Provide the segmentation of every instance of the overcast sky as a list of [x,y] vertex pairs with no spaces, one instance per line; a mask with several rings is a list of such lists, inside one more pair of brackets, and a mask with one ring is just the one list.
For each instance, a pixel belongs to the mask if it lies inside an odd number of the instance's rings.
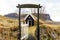
[[60,21],[60,17],[59,19],[60,15],[60,0],[1,0],[0,3],[0,15],[3,15],[14,12],[18,9],[15,7],[19,4],[17,3],[21,4],[25,4],[23,3],[28,4],[26,3],[31,4],[33,3],[34,4],[42,4],[40,5],[45,6],[46,11],[49,15],[50,14],[52,20],[56,21]]

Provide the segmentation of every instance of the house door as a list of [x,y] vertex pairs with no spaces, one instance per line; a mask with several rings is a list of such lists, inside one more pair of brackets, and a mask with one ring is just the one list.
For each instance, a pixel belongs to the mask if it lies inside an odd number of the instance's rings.
[[29,26],[32,26],[32,22],[33,21],[29,20],[28,21]]

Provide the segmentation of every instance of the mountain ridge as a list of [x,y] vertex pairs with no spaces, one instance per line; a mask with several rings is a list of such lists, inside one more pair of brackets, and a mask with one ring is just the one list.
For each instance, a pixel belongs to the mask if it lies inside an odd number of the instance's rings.
[[[46,20],[51,20],[52,22],[52,19],[51,19],[49,14],[39,14],[39,19]],[[6,17],[18,19],[19,17],[20,16],[16,13],[9,13],[11,14],[3,15]],[[25,18],[28,14],[23,14],[22,13],[21,18]],[[31,14],[37,17],[37,13],[33,13]]]

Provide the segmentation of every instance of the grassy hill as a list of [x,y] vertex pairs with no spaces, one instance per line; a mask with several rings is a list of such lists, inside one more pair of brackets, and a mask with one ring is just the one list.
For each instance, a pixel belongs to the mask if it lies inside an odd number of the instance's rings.
[[[1,16],[0,17],[0,39],[3,40],[16,40],[17,38],[17,36],[14,36],[17,35],[18,31],[17,33],[18,28],[17,30],[18,26],[18,20],[16,19],[11,19],[7,17]],[[14,33],[15,35],[13,35]]]
[[[46,23],[45,21],[39,20],[40,24],[40,40],[60,40],[60,25],[54,24],[53,23],[51,24]],[[29,33],[33,35],[36,40],[36,38],[37,33],[36,29],[37,31],[36,26],[37,28],[36,24],[35,26],[29,28]]]
[[[17,40],[18,30],[18,25],[19,27],[18,20],[16,19],[12,19],[4,16],[0,16],[0,39],[5,40]],[[60,25],[52,24],[54,23],[49,24],[51,23],[46,23],[45,21],[41,20],[39,20],[40,26],[39,24],[40,28],[40,34],[41,40],[60,40]],[[32,38],[36,39],[36,33],[37,35],[36,30],[37,30],[36,27],[38,26],[35,25],[31,27],[29,27],[28,34],[33,36],[28,36],[28,38],[32,37]]]

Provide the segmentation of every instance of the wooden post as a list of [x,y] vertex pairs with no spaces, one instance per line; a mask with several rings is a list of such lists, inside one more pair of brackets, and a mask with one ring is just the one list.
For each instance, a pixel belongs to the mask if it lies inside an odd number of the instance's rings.
[[37,13],[38,11],[37,16],[37,40],[40,40],[40,32],[39,21],[39,9],[40,3],[38,6]]
[[17,8],[19,8],[19,29],[18,40],[21,40],[21,11],[20,4],[18,4]]

